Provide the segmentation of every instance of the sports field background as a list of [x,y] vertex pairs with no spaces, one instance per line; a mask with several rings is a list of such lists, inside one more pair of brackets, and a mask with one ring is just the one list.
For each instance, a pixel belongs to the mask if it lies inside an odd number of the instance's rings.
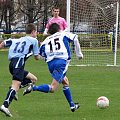
[[[12,114],[13,114],[13,118],[9,118],[4,115],[4,114],[0,112],[0,120],[120,120],[120,71],[120,67],[114,67],[100,66],[94,67],[86,66],[76,67],[70,66],[67,73],[70,82],[70,86],[74,102],[80,102],[81,107],[76,112],[72,113],[69,108],[68,104],[63,94],[62,90],[62,86],[61,84],[59,88],[54,94],[50,93],[51,94],[36,92],[32,92],[32,93],[25,96],[21,95],[24,89],[19,90],[19,99],[17,102],[13,101],[9,108]],[[2,51],[4,52],[0,52],[0,104],[1,106],[8,90],[8,88],[11,83],[11,76],[8,70],[8,67],[9,63],[7,57],[7,51]],[[45,84],[50,83],[51,83],[51,77],[48,71],[47,66],[45,62],[41,60],[39,61],[35,61],[32,56],[27,62],[26,65],[26,70],[28,70],[34,74],[38,77],[37,85],[45,83]],[[110,104],[109,108],[103,110],[96,107],[96,99],[100,96],[101,96],[103,95],[109,98],[110,102]]]

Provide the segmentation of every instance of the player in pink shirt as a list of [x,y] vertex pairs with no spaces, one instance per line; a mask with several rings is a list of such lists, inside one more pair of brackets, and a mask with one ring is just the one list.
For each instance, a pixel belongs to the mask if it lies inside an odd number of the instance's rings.
[[53,8],[52,14],[53,12],[53,17],[49,19],[44,32],[43,31],[43,35],[46,35],[48,31],[49,26],[53,23],[55,23],[59,24],[61,30],[66,30],[67,28],[67,23],[65,19],[59,16],[60,9],[58,7],[54,7],[56,8]]

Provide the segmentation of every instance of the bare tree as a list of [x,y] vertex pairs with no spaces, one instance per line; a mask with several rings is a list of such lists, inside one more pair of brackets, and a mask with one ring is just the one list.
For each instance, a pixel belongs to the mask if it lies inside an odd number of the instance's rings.
[[51,16],[51,11],[53,7],[57,5],[63,7],[63,6],[62,4],[66,1],[62,0],[18,0],[19,2],[21,12],[22,10],[23,15],[27,16],[27,22],[25,23],[31,23],[40,21],[42,29],[44,29],[45,26],[47,22],[49,16]]
[[[17,15],[19,7],[18,9],[18,6],[15,10],[15,7],[14,7],[16,3],[12,0],[5,0],[1,5],[1,17],[0,21],[2,21],[0,23],[2,23],[3,20],[5,23],[5,27],[4,32],[8,34],[10,34],[12,30],[11,31],[11,26],[14,20],[15,20],[15,16]],[[1,27],[1,24],[0,25]]]

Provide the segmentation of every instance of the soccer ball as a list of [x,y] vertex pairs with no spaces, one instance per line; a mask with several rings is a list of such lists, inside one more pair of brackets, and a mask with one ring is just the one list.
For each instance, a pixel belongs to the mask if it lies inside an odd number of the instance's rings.
[[108,108],[109,106],[109,99],[108,98],[104,96],[100,96],[97,100],[96,104],[98,105],[96,106],[102,109]]

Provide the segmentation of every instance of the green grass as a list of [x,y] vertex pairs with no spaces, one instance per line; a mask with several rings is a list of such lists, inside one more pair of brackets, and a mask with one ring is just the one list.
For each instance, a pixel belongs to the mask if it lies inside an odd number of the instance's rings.
[[[17,102],[13,101],[9,108],[12,114],[13,114],[13,118],[9,118],[4,115],[5,114],[0,113],[0,120],[120,120],[120,114],[119,116],[120,106],[120,101],[119,103],[120,97],[120,67],[104,67],[102,66],[92,67],[88,66],[90,67],[69,67],[67,74],[68,77],[70,82],[70,86],[73,98],[74,101],[79,102],[80,102],[81,106],[80,109],[73,113],[70,111],[69,106],[63,94],[62,89],[62,84],[55,93],[49,93],[51,94],[37,92],[33,92],[29,95],[23,96],[22,93],[24,89],[20,89],[19,94],[19,99]],[[0,52],[0,104],[2,104],[8,90],[8,88],[11,83],[11,76],[8,70],[8,67],[9,63],[7,59],[7,52]],[[28,70],[33,73],[38,77],[37,85],[45,83],[49,83],[50,84],[52,79],[47,68],[47,67],[46,63],[41,60],[40,61],[36,61],[32,58],[31,58],[27,61],[26,66],[26,70]],[[96,100],[99,96],[103,96],[102,95],[106,96],[110,99],[110,104],[109,108],[105,109],[100,109],[96,107]]]

